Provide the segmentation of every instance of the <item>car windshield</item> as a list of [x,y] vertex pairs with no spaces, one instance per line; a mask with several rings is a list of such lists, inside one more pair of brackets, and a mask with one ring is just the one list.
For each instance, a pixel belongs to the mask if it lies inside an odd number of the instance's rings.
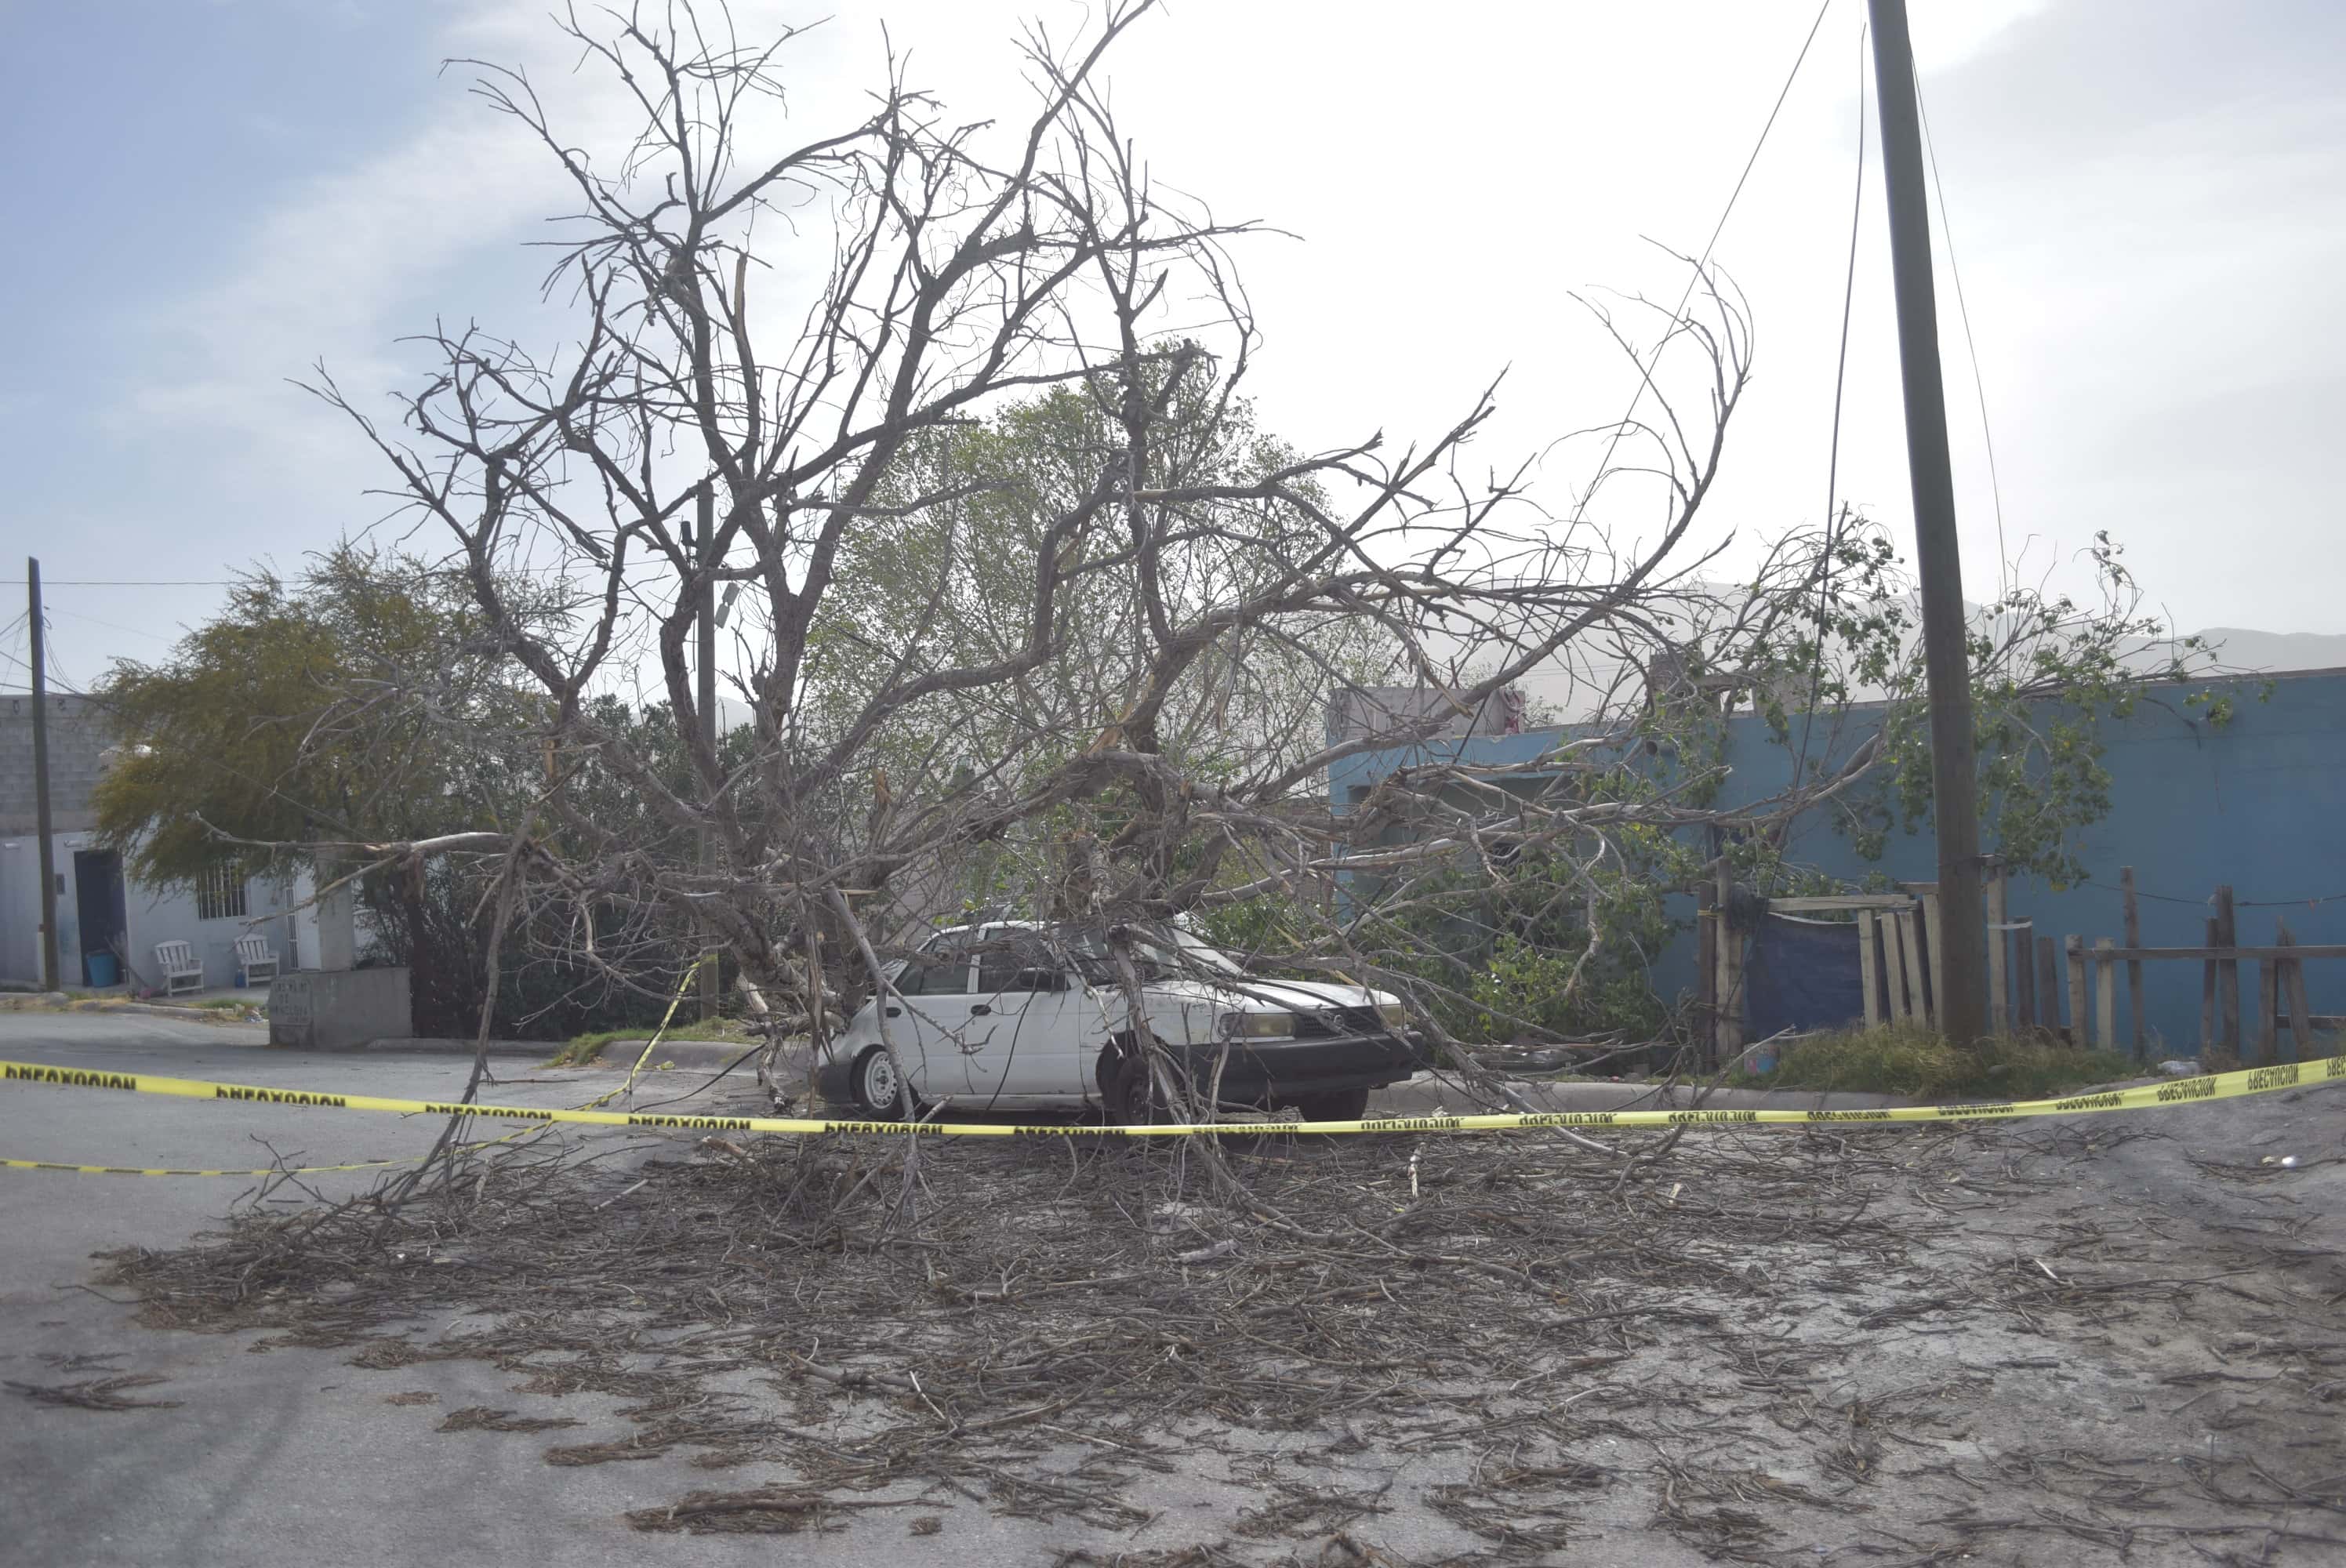
[[1216,972],[1231,976],[1245,976],[1246,971],[1236,961],[1187,930],[1177,926],[1152,928],[1136,944],[1137,952],[1167,973]]
[[[1152,925],[1134,928],[1133,954],[1142,979],[1148,980],[1211,973],[1241,978],[1248,972],[1236,961],[1193,933],[1178,926]],[[1069,934],[1066,942],[1086,978],[1097,984],[1114,979],[1114,965],[1104,939],[1090,933]]]

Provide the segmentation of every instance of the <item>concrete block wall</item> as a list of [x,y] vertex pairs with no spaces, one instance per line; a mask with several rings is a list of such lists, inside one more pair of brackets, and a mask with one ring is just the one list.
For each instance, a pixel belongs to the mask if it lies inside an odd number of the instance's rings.
[[[95,826],[91,798],[102,767],[102,754],[113,741],[97,708],[87,698],[52,694],[48,700],[48,745],[53,832],[86,831]],[[37,823],[31,697],[0,697],[0,836],[34,833]]]
[[373,1039],[403,1039],[413,1034],[409,971],[403,966],[339,972],[305,972],[285,976],[270,989],[268,1012],[270,1044],[321,1050],[360,1048]]

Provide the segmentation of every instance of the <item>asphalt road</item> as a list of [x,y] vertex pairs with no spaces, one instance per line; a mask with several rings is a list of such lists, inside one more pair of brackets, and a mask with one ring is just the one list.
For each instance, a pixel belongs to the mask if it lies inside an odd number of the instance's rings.
[[[678,1459],[558,1470],[540,1462],[542,1444],[494,1432],[435,1433],[445,1411],[469,1405],[541,1405],[509,1392],[510,1375],[475,1361],[432,1361],[386,1374],[350,1369],[338,1350],[246,1351],[255,1334],[209,1336],[139,1328],[128,1306],[94,1293],[92,1253],[128,1246],[178,1246],[222,1215],[250,1185],[233,1178],[149,1178],[0,1170],[0,1380],[53,1385],[118,1371],[159,1373],[170,1380],[128,1396],[181,1400],[178,1408],[102,1411],[42,1405],[0,1391],[0,1564],[161,1565],[557,1563],[567,1568],[772,1562],[776,1543],[756,1538],[648,1538],[628,1529],[622,1513],[709,1483]],[[438,1134],[439,1120],[15,1084],[0,1085],[0,1156],[75,1163],[216,1167],[268,1166],[273,1151],[308,1165],[420,1154]],[[317,1054],[268,1049],[263,1032],[128,1015],[0,1012],[0,1059],[336,1092],[437,1098],[460,1092],[470,1064],[452,1057]],[[547,1106],[576,1104],[615,1083],[608,1071],[548,1071],[510,1057],[495,1064],[498,1101]],[[659,1151],[661,1140],[636,1130],[564,1130],[617,1142],[617,1156]],[[364,1190],[379,1172],[313,1177],[328,1196]],[[436,1405],[389,1407],[384,1394],[412,1389],[436,1391]],[[637,1095],[664,1098],[698,1080],[666,1073]],[[576,1396],[569,1411],[606,1424],[591,1396]],[[854,1563],[853,1549],[825,1553],[831,1562]],[[902,1542],[872,1543],[887,1561]]]
[[[1784,1560],[1857,1562],[1894,1540],[1923,1554],[2014,1563],[2117,1560],[2183,1568],[2284,1523],[2300,1532],[2275,1563],[2333,1561],[2336,1537],[2301,1498],[2331,1491],[2341,1463],[2326,1400],[2336,1329],[2346,1092],[2334,1088],[1944,1137],[1866,1166],[1867,1257],[1789,1246],[1770,1228],[1699,1244],[1720,1285],[1669,1286],[1671,1306],[1708,1305],[1717,1320],[1698,1334],[1646,1336],[1560,1405],[1608,1388],[1603,1418],[1573,1443],[1617,1479],[1569,1502],[1587,1539],[1544,1561],[1701,1568],[1700,1544],[1665,1527],[1659,1462],[1786,1476],[1795,1496],[1766,1506]],[[682,1448],[636,1462],[549,1465],[546,1434],[436,1430],[447,1412],[473,1406],[581,1420],[558,1441],[590,1444],[634,1435],[618,1395],[523,1391],[514,1371],[464,1359],[362,1370],[346,1349],[260,1347],[260,1334],[152,1330],[96,1287],[95,1251],[181,1245],[229,1210],[249,1182],[0,1171],[0,1381],[49,1386],[124,1372],[166,1379],[129,1393],[178,1405],[108,1411],[50,1406],[0,1390],[0,1563],[120,1567],[518,1564],[582,1568],[808,1563],[828,1568],[1054,1562],[1068,1548],[1140,1554],[1225,1535],[1273,1476],[1395,1485],[1371,1538],[1396,1562],[1438,1561],[1470,1544],[1435,1495],[1527,1441],[1499,1421],[1489,1446],[1373,1448],[1331,1469],[1322,1433],[1249,1429],[1264,1451],[1135,1476],[1122,1500],[1157,1515],[1135,1539],[991,1507],[954,1507],[941,1534],[915,1536],[893,1515],[791,1536],[638,1534],[626,1512],[775,1478],[765,1463],[712,1473]],[[0,1083],[0,1156],[74,1163],[231,1166],[413,1156],[438,1135],[438,1119]],[[120,1014],[0,1013],[0,1058],[332,1092],[445,1099],[462,1088],[468,1063],[454,1057],[270,1051],[258,1032]],[[1859,1484],[1837,1470],[1856,1420],[1774,1420],[1784,1411],[1886,1410],[1909,1425],[1847,1519],[1810,1506]],[[1686,1235],[1702,1237],[1701,1204],[1733,1211],[1746,1154],[1688,1145],[1662,1208],[1690,1194]],[[503,1057],[494,1100],[536,1105],[576,1105],[618,1082],[611,1069],[551,1070]],[[2078,1539],[1970,1535],[1983,1476],[2015,1530],[2110,1512]],[[618,1170],[699,1135],[566,1127]],[[2299,1476],[2298,1503],[2258,1502],[2244,1455]],[[635,1109],[708,1083],[682,1070],[648,1080]],[[740,1112],[749,1096],[730,1082],[678,1109]],[[365,1189],[375,1173],[315,1177],[327,1196]],[[855,1327],[802,1317],[783,1325],[830,1337]],[[2247,1500],[2196,1487],[2187,1460]],[[464,1319],[418,1324],[426,1339]],[[1753,1385],[1754,1368],[1793,1381]]]

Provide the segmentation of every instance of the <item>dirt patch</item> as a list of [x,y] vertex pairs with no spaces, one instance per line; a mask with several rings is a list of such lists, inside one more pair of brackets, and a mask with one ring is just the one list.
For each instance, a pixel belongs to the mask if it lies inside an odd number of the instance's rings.
[[[1239,1186],[1219,1185],[1181,1148],[1000,1139],[928,1143],[908,1190],[890,1139],[769,1140],[607,1180],[590,1170],[493,1166],[394,1219],[362,1206],[245,1218],[184,1251],[117,1255],[111,1273],[158,1327],[271,1330],[268,1344],[342,1348],[367,1368],[472,1358],[516,1374],[516,1393],[617,1395],[620,1436],[546,1449],[550,1464],[607,1463],[686,1451],[700,1467],[755,1472],[627,1515],[649,1531],[895,1533],[966,1508],[1059,1522],[1061,1563],[1501,1563],[1595,1555],[1613,1562],[2329,1562],[2346,1543],[2346,1268],[2341,1268],[2346,1096],[2332,1090],[2137,1115],[1890,1129],[1707,1127],[1635,1169],[1539,1136],[1251,1139],[1228,1150]],[[523,1431],[573,1420],[468,1410],[469,1426]]]

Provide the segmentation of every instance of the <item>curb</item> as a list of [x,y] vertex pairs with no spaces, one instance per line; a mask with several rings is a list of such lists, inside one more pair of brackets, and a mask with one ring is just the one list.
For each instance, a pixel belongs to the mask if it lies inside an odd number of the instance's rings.
[[160,1017],[209,1024],[265,1025],[265,1019],[250,1018],[221,1009],[181,1006],[139,1002],[93,998],[76,1001],[58,993],[16,995],[0,1001],[0,1011],[117,1013]]
[[[476,1041],[436,1038],[388,1037],[370,1041],[357,1049],[362,1053],[446,1055],[471,1058],[478,1049]],[[543,1061],[563,1048],[560,1042],[528,1042],[491,1040],[486,1054],[492,1057],[529,1057]]]
[[[718,1072],[760,1046],[748,1042],[704,1041],[664,1041],[646,1064],[647,1072],[656,1070],[664,1063],[678,1070]],[[592,1065],[623,1071],[632,1067],[643,1050],[645,1040],[612,1040],[602,1048]],[[548,1048],[547,1054],[561,1048],[557,1045]]]

